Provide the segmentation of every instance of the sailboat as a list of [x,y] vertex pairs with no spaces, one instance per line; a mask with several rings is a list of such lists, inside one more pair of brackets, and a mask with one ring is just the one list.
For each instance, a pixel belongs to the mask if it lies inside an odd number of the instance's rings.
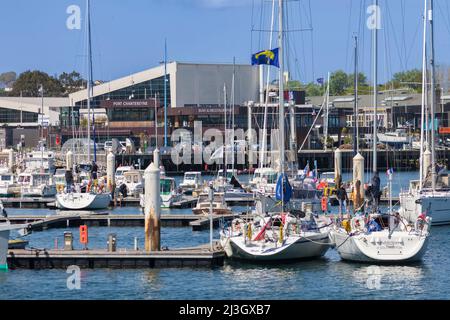
[[[391,206],[388,216],[378,213],[378,208],[374,208],[374,212],[367,217],[363,215],[358,216],[341,221],[337,221],[330,232],[330,238],[342,259],[350,261],[368,263],[398,263],[415,262],[421,260],[426,250],[429,237],[429,230],[432,218],[422,215],[413,226],[398,213],[394,213]],[[377,76],[377,26],[373,28],[374,51],[374,105],[373,174],[377,174],[377,105],[378,101]],[[389,169],[389,178],[391,183],[393,174]],[[375,0],[375,6],[378,6],[378,0]]]
[[[426,112],[427,71],[426,52],[426,38],[424,35],[423,58],[423,75],[422,112],[421,141],[420,176],[420,180],[416,180],[410,181],[409,191],[400,193],[400,212],[405,219],[414,223],[420,215],[424,213],[433,218],[433,225],[441,225],[450,224],[450,191],[449,178],[448,174],[437,174],[436,169],[435,140],[435,114],[436,106],[435,87],[436,83],[435,74],[434,43],[433,0],[431,0],[430,6],[431,50],[431,82],[430,97],[431,103],[430,114],[431,112],[430,123],[425,123],[424,116]],[[428,130],[430,128],[430,141],[424,142],[424,130]],[[427,5],[427,1],[425,1],[425,6]]]
[[327,221],[317,218],[312,215],[308,216],[302,212],[293,210],[285,210],[292,196],[292,190],[285,172],[284,117],[285,112],[283,71],[284,67],[282,49],[284,44],[283,19],[284,3],[287,1],[279,0],[279,78],[279,138],[280,144],[279,155],[278,180],[276,190],[276,197],[281,210],[277,212],[272,212],[265,215],[256,215],[248,219],[240,218],[233,220],[230,226],[221,229],[221,243],[228,257],[256,261],[276,261],[317,258],[324,255],[329,248]]
[[[111,194],[102,191],[98,192],[93,188],[88,192],[84,193],[78,192],[74,192],[60,193],[56,195],[56,204],[58,208],[69,210],[95,210],[108,208],[112,199]],[[90,0],[87,0],[87,23],[88,45],[88,68],[87,95],[88,119],[88,161],[91,162],[91,145],[90,122],[90,103],[92,95],[92,59],[91,36],[90,11]],[[94,159],[96,150],[94,142]]]

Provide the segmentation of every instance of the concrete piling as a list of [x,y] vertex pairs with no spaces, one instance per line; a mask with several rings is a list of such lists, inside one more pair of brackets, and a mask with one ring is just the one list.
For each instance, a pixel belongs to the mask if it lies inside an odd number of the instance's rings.
[[161,213],[160,206],[161,208],[160,191],[160,171],[158,166],[153,162],[145,171],[145,245],[145,249],[147,252],[154,251],[160,251],[160,221]]
[[353,158],[353,180],[354,192],[354,208],[358,208],[362,205],[364,196],[364,162],[365,160],[363,156],[359,153]]
[[115,184],[115,155],[111,152],[110,151],[107,157],[107,185],[108,189],[110,192],[114,192]]
[[66,154],[66,170],[71,171],[73,170],[73,166],[74,162],[73,159],[73,155],[72,151],[69,150]]

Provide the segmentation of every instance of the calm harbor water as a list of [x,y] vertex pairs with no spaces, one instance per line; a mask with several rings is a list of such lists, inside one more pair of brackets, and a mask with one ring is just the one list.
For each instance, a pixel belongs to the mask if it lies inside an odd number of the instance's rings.
[[[427,252],[422,262],[413,265],[397,266],[375,266],[342,262],[336,251],[330,249],[323,259],[279,265],[255,265],[237,262],[226,262],[224,267],[209,269],[118,270],[110,269],[82,270],[81,279],[81,290],[68,290],[66,283],[68,275],[65,270],[11,270],[0,274],[0,299],[225,299],[414,299],[450,299],[450,279],[447,275],[450,271],[450,227],[434,227]],[[105,248],[108,233],[117,233],[118,247],[133,249],[135,236],[139,238],[139,247],[143,247],[143,228],[89,228],[89,248]],[[209,241],[209,231],[194,232],[189,228],[162,228],[162,246],[177,248],[203,244]],[[56,229],[34,233],[26,238],[33,248],[54,248],[56,238],[61,247],[64,229]],[[394,180],[393,189],[396,194],[402,187],[406,188],[410,179],[416,177],[417,173],[399,173]],[[52,214],[51,210],[10,210],[8,214]],[[138,208],[115,209],[114,213],[138,213]],[[78,228],[66,229],[74,233],[75,245],[81,247],[78,243]],[[170,213],[189,213],[190,210],[171,210]],[[217,230],[214,237],[218,237]]]

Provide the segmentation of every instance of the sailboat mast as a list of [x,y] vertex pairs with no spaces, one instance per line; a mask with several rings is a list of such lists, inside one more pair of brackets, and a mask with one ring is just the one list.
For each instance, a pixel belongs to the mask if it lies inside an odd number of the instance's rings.
[[429,18],[430,22],[431,44],[431,55],[430,59],[431,63],[431,93],[430,97],[431,101],[431,111],[430,109],[431,117],[431,138],[430,136],[431,142],[431,166],[432,182],[432,186],[433,192],[436,188],[436,167],[435,144],[435,121],[436,99],[436,86],[435,63],[435,59],[434,36],[434,22],[433,18],[434,0],[430,0],[430,5]]
[[[265,157],[267,150],[267,126],[269,95],[270,71],[270,67],[268,64],[267,69],[266,92],[264,108],[264,114],[263,127],[262,140],[260,152],[260,169],[264,168],[265,162]],[[271,26],[271,30],[269,38],[269,48],[272,48],[273,42],[273,32],[275,21],[275,16],[276,0],[273,0],[272,3]]]
[[423,173],[424,158],[423,160],[424,155],[425,121],[426,105],[427,83],[427,49],[426,45],[427,41],[427,8],[428,0],[424,0],[423,30],[423,41],[422,64],[422,95],[421,118],[421,124],[420,147],[420,188],[422,188],[424,180],[424,171]]
[[355,41],[354,50],[354,90],[354,121],[353,134],[354,156],[356,156],[359,152],[359,130],[358,113],[359,115],[358,108],[358,82],[359,78],[358,71],[358,38],[355,34],[354,41]]
[[330,72],[328,72],[327,81],[327,89],[326,98],[324,126],[324,150],[327,150],[328,131],[329,127],[329,114],[330,94]]
[[284,164],[285,142],[285,137],[284,110],[284,76],[283,72],[284,68],[284,57],[283,44],[284,40],[283,21],[283,9],[284,2],[283,0],[279,0],[279,32],[278,36],[279,48],[279,107],[279,135],[280,139],[279,141],[280,145],[279,150],[279,160],[280,164],[279,173],[284,174]]
[[235,155],[234,151],[235,145],[235,137],[234,133],[235,127],[235,77],[236,73],[235,68],[235,58],[233,58],[233,66],[232,87],[231,103],[232,119],[232,126],[231,130],[232,136],[231,135],[232,151],[231,156],[233,157],[232,160],[232,172],[234,173],[235,166],[234,163],[235,158],[234,160]]
[[228,138],[227,133],[227,93],[226,84],[224,84],[223,92],[224,94],[224,131],[225,143],[223,151],[224,153],[224,168],[223,173],[224,178],[226,178],[227,174],[227,149],[227,142]]
[[87,14],[87,34],[88,38],[87,42],[88,58],[88,73],[87,88],[87,92],[88,98],[87,96],[88,119],[87,125],[88,145],[88,162],[91,163],[91,127],[90,129],[91,123],[91,104],[90,102],[92,94],[91,89],[92,91],[92,50],[91,33],[90,10],[90,0],[86,0]]
[[373,56],[373,105],[374,109],[373,128],[373,172],[376,173],[378,168],[377,163],[377,124],[378,112],[377,108],[378,100],[378,43],[378,32],[379,24],[378,26],[379,18],[378,0],[374,0],[375,14],[375,26],[373,29],[373,51],[374,49]]
[[165,39],[164,59],[164,146],[166,147],[168,146],[167,131],[168,124],[167,121],[167,39]]

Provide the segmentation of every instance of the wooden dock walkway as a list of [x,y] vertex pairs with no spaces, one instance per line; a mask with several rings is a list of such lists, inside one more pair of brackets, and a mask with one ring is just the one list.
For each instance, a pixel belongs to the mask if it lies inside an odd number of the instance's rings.
[[[2,201],[5,208],[11,208],[34,209],[39,208],[56,209],[56,198],[1,198]],[[111,201],[110,207],[140,207],[140,199],[135,197],[126,197],[128,198],[118,199]],[[183,209],[192,208],[196,205],[198,198],[184,195],[182,200],[174,203],[171,208],[176,209]],[[254,205],[254,199],[230,198],[226,198],[227,204],[231,206],[250,206]]]
[[[64,211],[56,215],[44,216],[25,216],[19,215],[7,217],[12,224],[28,224],[31,231],[41,231],[53,228],[62,228],[77,227],[81,225],[86,225],[92,227],[144,227],[144,215],[113,215],[106,213],[78,212]],[[166,214],[161,215],[161,227],[192,227],[193,231],[198,231],[208,229],[210,222],[209,217],[205,216]],[[220,220],[230,221],[239,215],[213,215],[213,222],[214,228],[219,227]],[[8,221],[4,218],[0,218],[0,223]]]
[[45,269],[66,268],[73,265],[83,268],[116,268],[125,269],[148,268],[174,268],[187,267],[192,268],[205,267],[210,268],[223,266],[225,258],[225,254],[219,243],[215,243],[212,252],[208,245],[193,248],[181,249],[167,250],[155,252],[150,252],[120,249],[114,252],[110,252],[106,250],[45,250],[9,250],[8,257],[8,264],[10,269]]

